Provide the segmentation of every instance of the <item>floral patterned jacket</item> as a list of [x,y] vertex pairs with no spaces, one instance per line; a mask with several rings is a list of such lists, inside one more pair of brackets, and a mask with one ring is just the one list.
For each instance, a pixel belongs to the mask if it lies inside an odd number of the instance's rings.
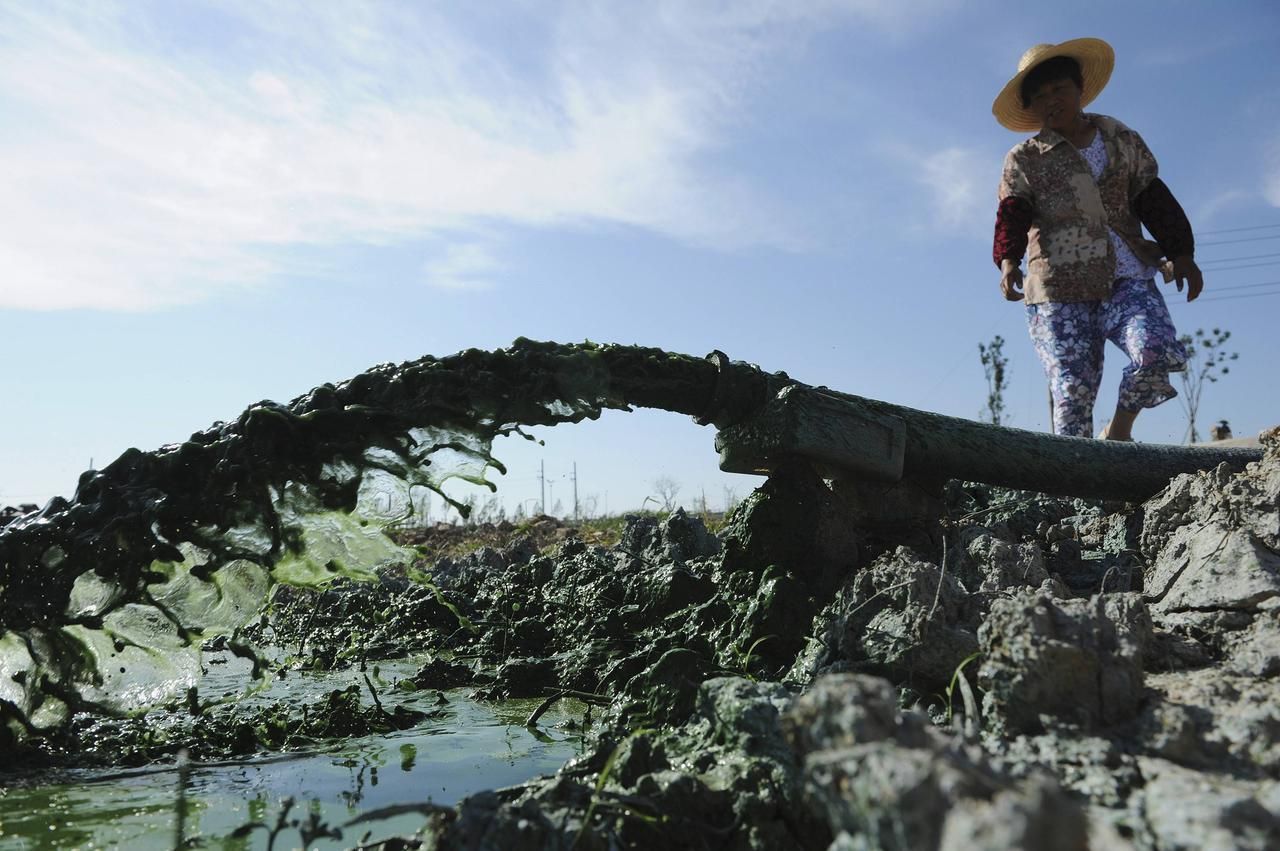
[[1096,183],[1082,155],[1064,136],[1047,129],[1015,146],[1006,156],[998,192],[1001,203],[1015,197],[1031,207],[1028,272],[1024,287],[1026,303],[1091,301],[1111,297],[1116,257],[1106,229],[1111,228],[1148,266],[1160,266],[1161,246],[1144,238],[1141,224],[1133,208],[1133,201],[1156,180],[1159,166],[1139,134],[1110,116],[1086,114],[1102,135],[1109,162]]

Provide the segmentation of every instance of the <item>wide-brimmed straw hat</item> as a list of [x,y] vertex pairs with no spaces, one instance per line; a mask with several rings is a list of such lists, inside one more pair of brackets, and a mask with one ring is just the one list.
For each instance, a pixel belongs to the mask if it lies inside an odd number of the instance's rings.
[[1037,131],[1041,129],[1040,121],[1031,110],[1023,107],[1020,90],[1023,80],[1032,69],[1048,59],[1065,56],[1075,59],[1080,65],[1083,83],[1082,106],[1092,101],[1104,88],[1114,68],[1115,56],[1113,48],[1105,41],[1095,38],[1080,38],[1057,44],[1039,44],[1025,51],[1018,64],[1018,71],[997,96],[992,105],[992,112],[1001,125],[1018,132]]

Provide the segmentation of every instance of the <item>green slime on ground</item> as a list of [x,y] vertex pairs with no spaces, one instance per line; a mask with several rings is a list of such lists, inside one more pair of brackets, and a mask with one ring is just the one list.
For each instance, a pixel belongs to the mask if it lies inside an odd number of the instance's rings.
[[[635,346],[542,343],[521,339],[504,351],[469,350],[447,357],[380,365],[338,385],[324,384],[285,405],[266,401],[251,406],[234,422],[217,424],[150,453],[131,448],[102,470],[85,472],[71,501],[59,498],[0,531],[0,741],[3,746],[57,728],[76,712],[119,714],[140,710],[195,686],[200,677],[199,646],[216,635],[238,636],[277,583],[318,587],[338,577],[369,579],[376,568],[409,558],[384,532],[399,512],[407,517],[421,488],[467,511],[444,490],[450,478],[485,484],[487,468],[504,469],[489,451],[496,436],[599,416],[603,409],[627,410],[634,404],[705,416],[716,386],[718,368],[712,361]],[[233,639],[230,649],[258,662],[256,649]]]

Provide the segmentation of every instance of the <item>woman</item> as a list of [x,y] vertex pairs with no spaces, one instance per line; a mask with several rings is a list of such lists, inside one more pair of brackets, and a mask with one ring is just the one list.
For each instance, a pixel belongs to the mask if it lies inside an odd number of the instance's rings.
[[[1194,260],[1194,237],[1184,211],[1157,173],[1157,162],[1139,135],[1114,118],[1081,111],[1105,86],[1114,65],[1114,50],[1103,40],[1086,38],[1030,48],[1021,58],[1018,71],[995,100],[991,111],[1002,125],[1017,132],[1040,131],[1007,153],[1001,179],[992,259],[1001,269],[1000,285],[1006,300],[1025,300],[1031,338],[1049,379],[1056,434],[1089,437],[1093,432],[1093,408],[1101,378],[1105,343],[1109,339],[1128,355],[1115,412],[1101,437],[1129,441],[1137,413],[1177,396],[1168,374],[1185,368],[1186,356],[1153,277],[1163,258],[1164,282],[1174,279],[1191,302],[1202,292],[1203,277]],[[1030,247],[1026,280],[1019,264]],[[1142,237],[1142,224],[1155,236],[1156,244]]]

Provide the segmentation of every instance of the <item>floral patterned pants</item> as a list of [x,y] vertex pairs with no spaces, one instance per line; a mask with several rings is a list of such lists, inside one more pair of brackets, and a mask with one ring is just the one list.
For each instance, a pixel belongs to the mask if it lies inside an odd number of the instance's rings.
[[1132,412],[1156,406],[1178,395],[1169,380],[1169,373],[1186,369],[1187,354],[1177,335],[1163,298],[1152,279],[1129,278],[1117,280],[1110,299],[1075,303],[1044,303],[1026,306],[1030,337],[1047,374],[1054,406],[1054,430],[1055,434],[1088,437],[1093,435],[1093,409],[1102,376],[1105,343],[1109,339],[1126,353],[1130,362],[1124,369],[1119,389],[1118,408]]

